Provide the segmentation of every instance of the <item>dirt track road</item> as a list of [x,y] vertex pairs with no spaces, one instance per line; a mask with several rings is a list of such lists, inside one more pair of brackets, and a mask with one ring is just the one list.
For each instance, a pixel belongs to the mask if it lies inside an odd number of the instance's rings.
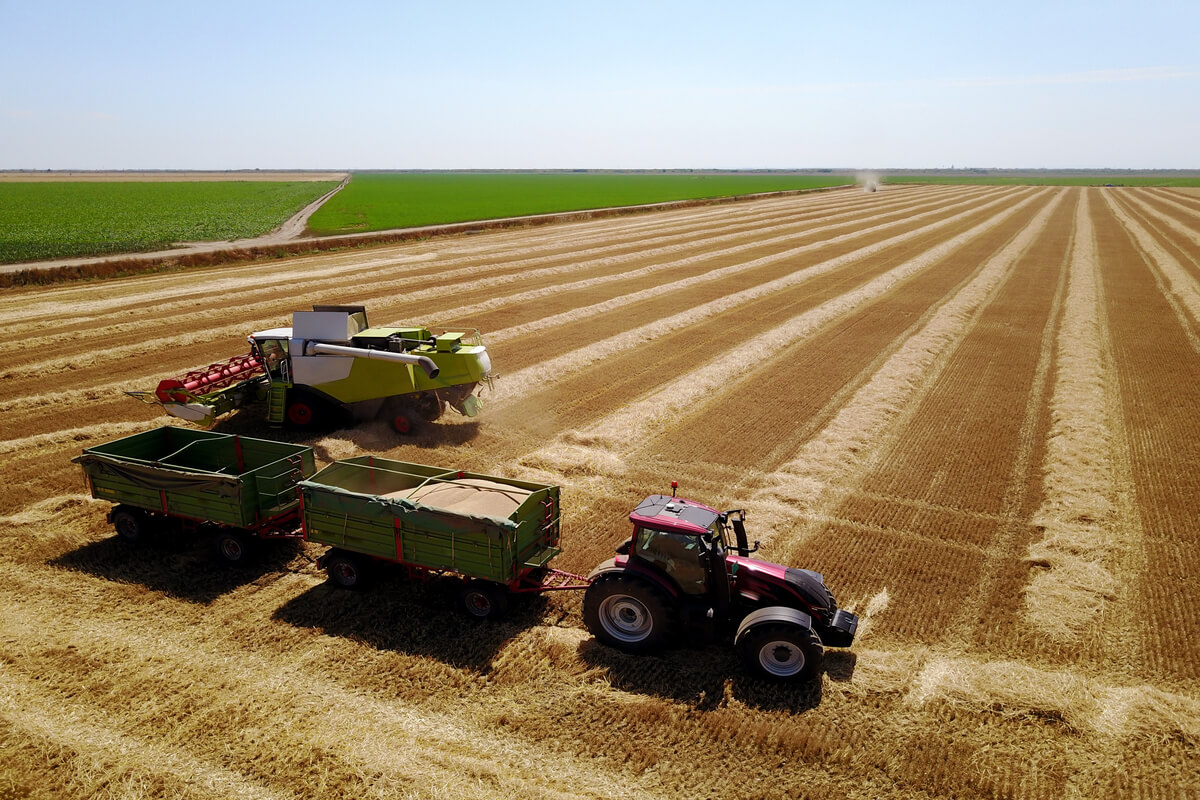
[[[1200,788],[1200,541],[1196,523],[1200,462],[1200,194],[1162,189],[911,187],[813,194],[451,238],[80,285],[16,289],[0,295],[0,545],[0,790],[74,797],[502,797],[927,798],[1195,797]],[[838,599],[865,620],[852,652],[829,652],[820,682],[784,689],[746,679],[729,650],[716,644],[628,658],[596,645],[581,626],[578,597],[567,593],[519,607],[511,619],[486,628],[463,623],[437,592],[393,580],[366,594],[334,591],[315,568],[316,546],[273,549],[254,569],[228,571],[198,542],[123,549],[69,460],[83,448],[169,421],[121,393],[242,352],[247,332],[287,323],[293,309],[363,302],[375,324],[441,324],[482,329],[499,377],[479,419],[453,417],[402,440],[381,422],[308,436],[266,430],[252,408],[219,422],[218,430],[306,442],[322,462],[366,453],[557,482],[564,490],[563,569],[586,572],[628,534],[628,509],[677,478],[682,493],[724,508],[744,506],[763,558],[823,571]]]

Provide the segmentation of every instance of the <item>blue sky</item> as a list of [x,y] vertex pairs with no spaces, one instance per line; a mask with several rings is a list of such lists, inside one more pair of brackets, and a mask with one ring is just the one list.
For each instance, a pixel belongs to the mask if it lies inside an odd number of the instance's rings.
[[802,168],[1058,167],[1200,168],[1200,2],[839,3],[835,2],[488,2],[75,2],[0,0],[0,169]]

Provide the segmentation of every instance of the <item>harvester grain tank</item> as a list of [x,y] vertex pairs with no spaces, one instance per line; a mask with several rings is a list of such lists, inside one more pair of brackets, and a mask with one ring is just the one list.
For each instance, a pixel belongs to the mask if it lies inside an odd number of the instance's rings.
[[219,416],[258,401],[267,403],[269,424],[305,428],[325,423],[344,411],[359,417],[384,414],[400,432],[408,432],[417,421],[436,421],[448,406],[468,417],[477,416],[483,405],[474,390],[491,381],[491,362],[478,331],[453,331],[414,327],[370,327],[363,306],[315,306],[311,312],[295,311],[292,326],[254,332],[248,337],[251,352],[160,383],[154,392],[129,392],[132,396],[162,406],[168,414],[206,427]]

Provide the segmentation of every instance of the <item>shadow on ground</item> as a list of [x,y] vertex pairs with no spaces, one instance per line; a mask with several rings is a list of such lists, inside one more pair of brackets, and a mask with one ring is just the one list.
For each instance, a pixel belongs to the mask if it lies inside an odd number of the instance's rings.
[[313,587],[280,607],[272,617],[295,626],[319,630],[325,634],[353,639],[379,649],[434,658],[457,668],[469,669],[485,674],[490,671],[492,661],[505,643],[528,628],[542,623],[545,599],[534,595],[513,597],[506,617],[496,621],[477,621],[456,610],[458,581],[449,580],[422,583],[398,577],[403,573],[397,572],[379,580],[366,591],[347,591],[327,582]]
[[[732,647],[716,644],[699,647],[679,647],[666,650],[659,654],[638,656],[625,654],[588,639],[579,645],[579,656],[587,665],[603,668],[610,682],[620,689],[688,704],[702,710],[717,709],[732,699],[752,708],[800,713],[818,707],[822,698],[822,679],[796,683],[768,681],[749,674],[741,665]],[[825,656],[821,672],[835,682],[848,682],[853,674],[856,656],[850,651],[830,650]]]
[[247,564],[235,566],[223,561],[217,553],[212,536],[201,534],[191,535],[163,532],[134,545],[116,536],[90,543],[51,560],[49,564],[70,569],[115,582],[139,584],[149,589],[197,604],[210,604],[221,596],[270,574],[286,571],[289,565],[301,552],[302,545],[296,540],[261,542]]

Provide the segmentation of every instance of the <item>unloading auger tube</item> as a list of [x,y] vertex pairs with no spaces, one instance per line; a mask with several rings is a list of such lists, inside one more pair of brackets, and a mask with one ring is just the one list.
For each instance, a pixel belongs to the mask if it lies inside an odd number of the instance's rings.
[[307,341],[305,347],[305,354],[310,356],[318,354],[389,361],[419,366],[430,379],[437,377],[439,369],[435,362],[427,356],[422,356],[372,349],[350,347],[319,342]]

